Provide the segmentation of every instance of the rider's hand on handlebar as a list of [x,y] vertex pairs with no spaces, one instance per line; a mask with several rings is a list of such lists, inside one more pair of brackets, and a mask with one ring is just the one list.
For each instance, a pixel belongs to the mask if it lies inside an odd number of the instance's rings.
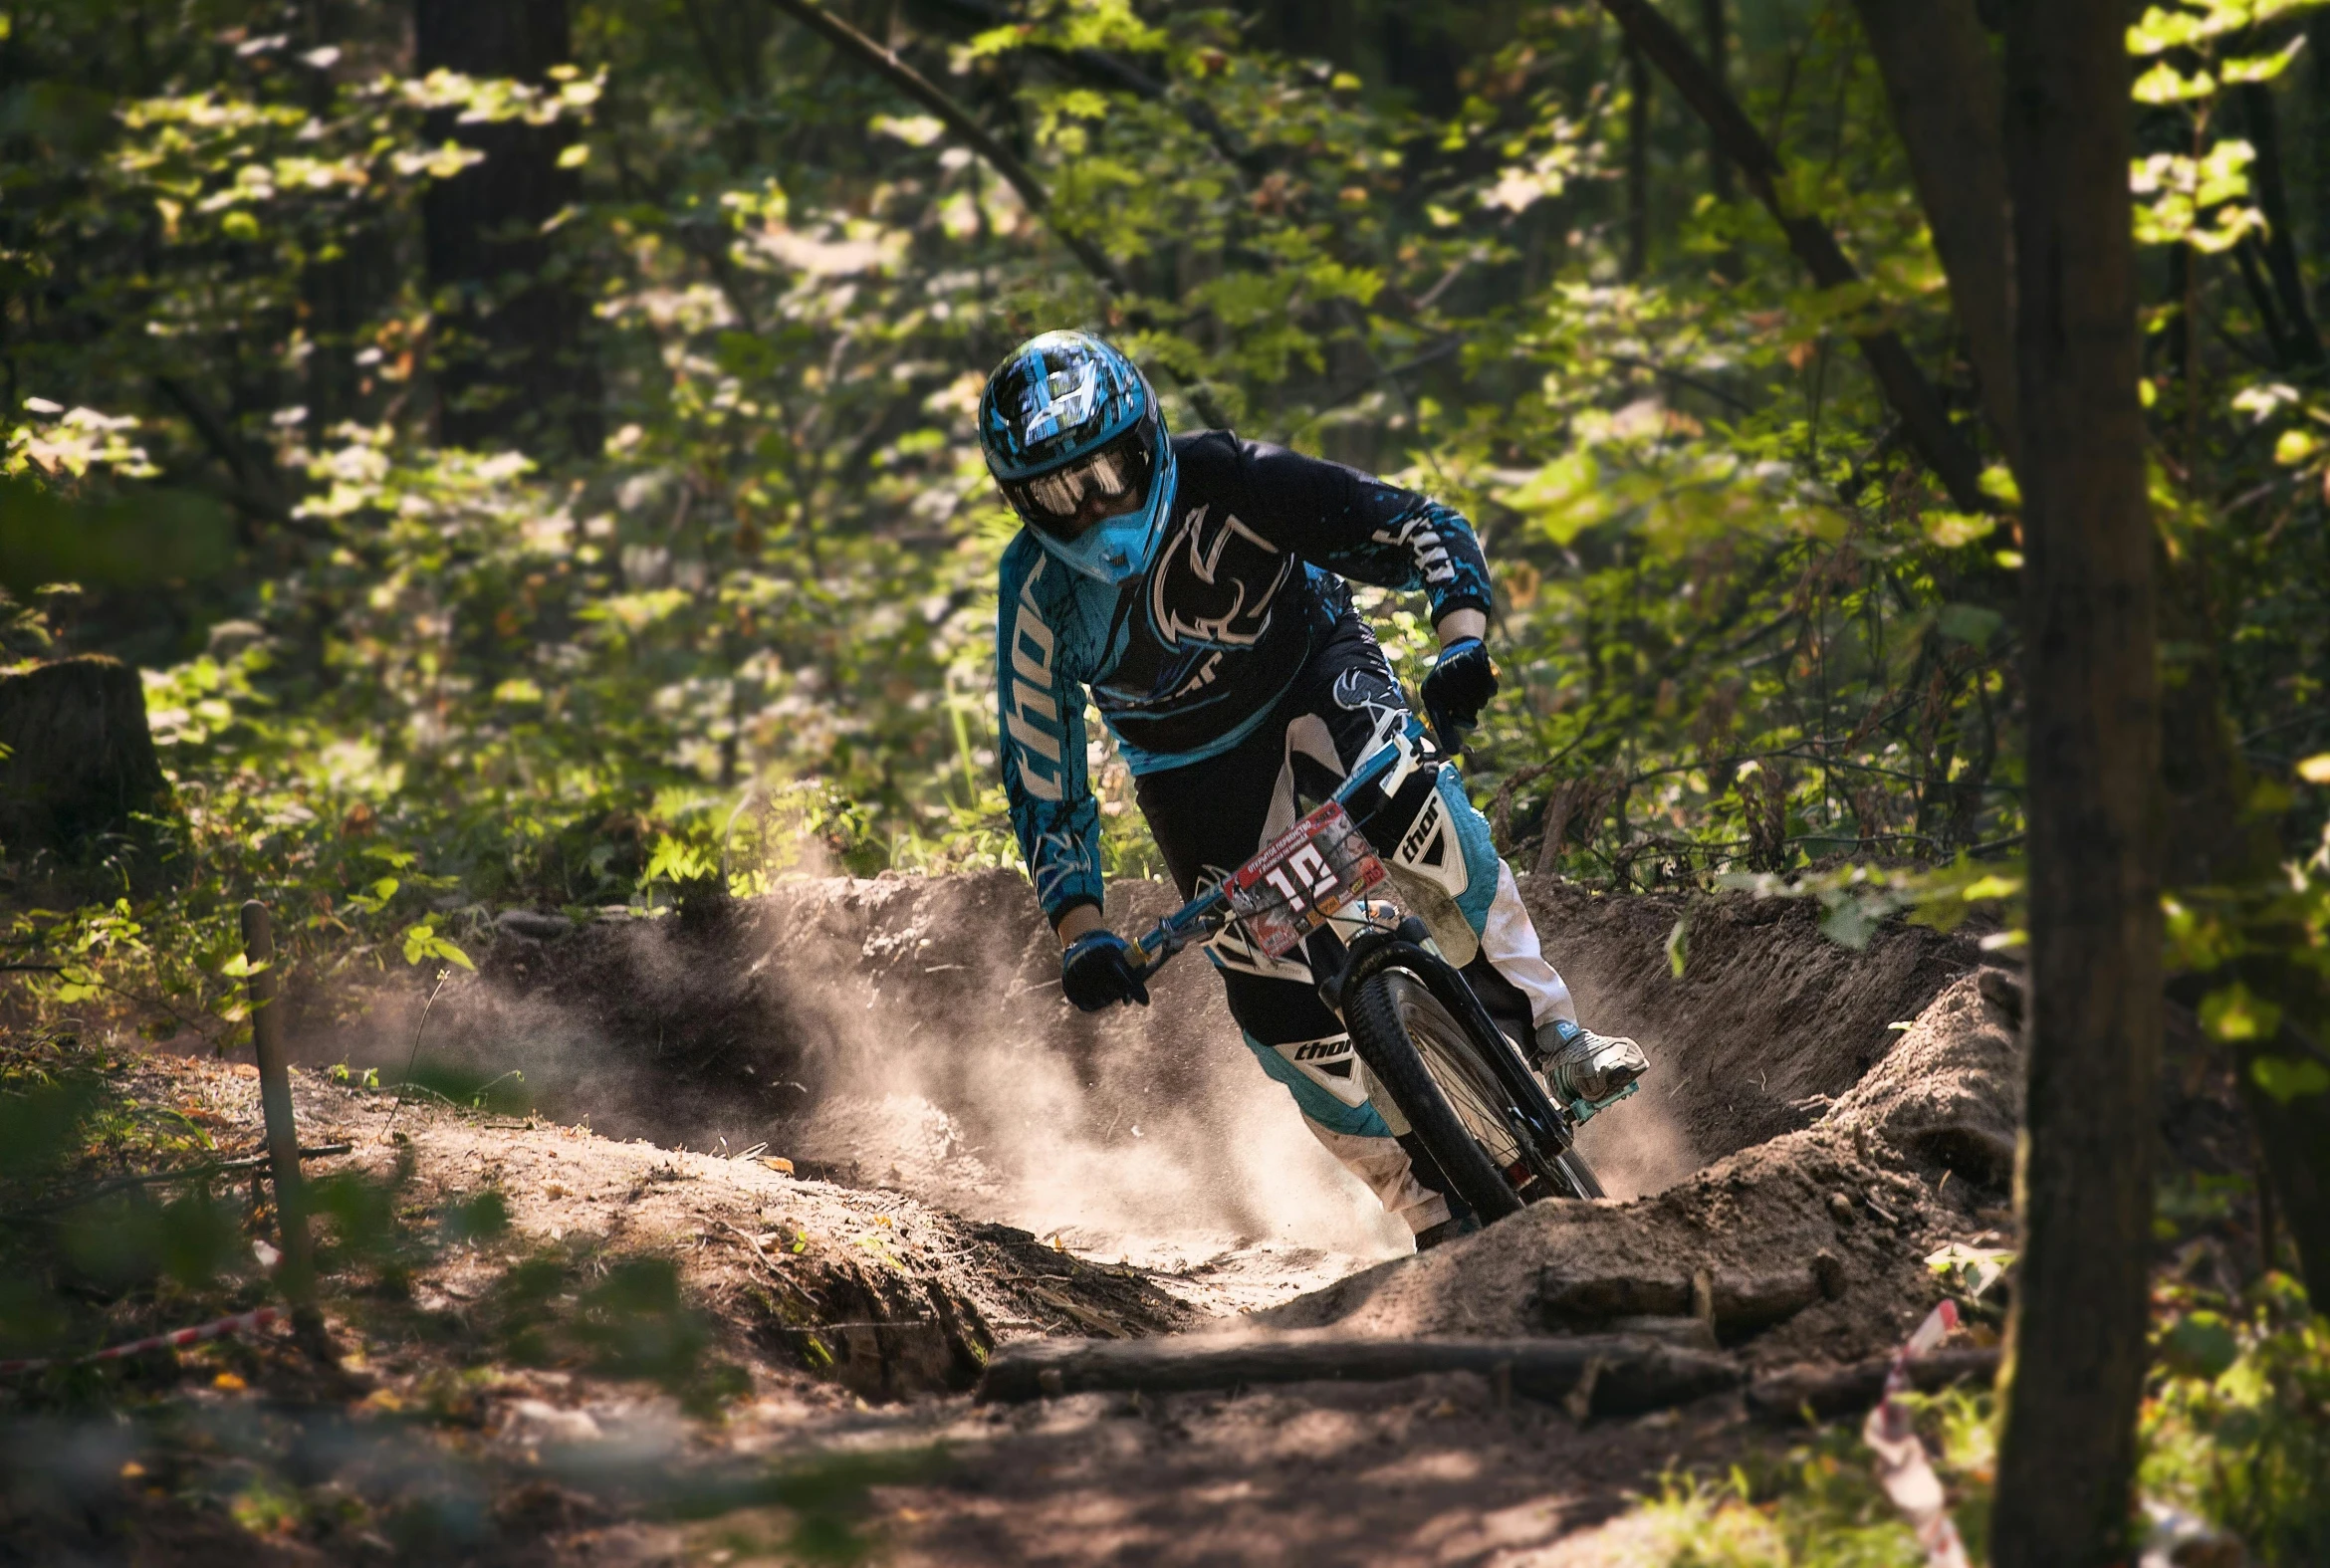
[[1148,1006],[1150,998],[1131,948],[1122,938],[1106,930],[1095,930],[1076,939],[1062,954],[1062,988],[1067,999],[1082,1011],[1096,1011],[1122,1002]]
[[1466,637],[1450,642],[1421,686],[1421,700],[1441,746],[1453,750],[1477,723],[1481,710],[1499,691],[1499,676],[1483,640],[1478,637]]

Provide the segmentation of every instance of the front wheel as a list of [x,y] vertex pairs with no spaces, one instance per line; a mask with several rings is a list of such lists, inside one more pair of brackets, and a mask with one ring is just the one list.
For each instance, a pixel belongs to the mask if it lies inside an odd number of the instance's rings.
[[1416,977],[1392,968],[1367,978],[1346,1001],[1344,1014],[1356,1051],[1404,1115],[1462,1198],[1488,1224],[1517,1211],[1532,1197],[1598,1198],[1603,1194],[1591,1171],[1574,1150],[1541,1151],[1511,1107],[1499,1073],[1482,1046]]

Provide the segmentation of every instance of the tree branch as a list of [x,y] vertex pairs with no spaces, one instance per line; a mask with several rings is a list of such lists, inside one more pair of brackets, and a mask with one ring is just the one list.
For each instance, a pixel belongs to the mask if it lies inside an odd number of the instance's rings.
[[[1860,282],[1860,275],[1841,249],[1831,228],[1816,215],[1791,213],[1780,196],[1785,170],[1774,150],[1671,22],[1644,0],[1600,0],[1633,45],[1669,80],[1739,168],[1748,187],[1778,223],[1793,253],[1823,290]],[[1995,510],[1980,488],[1980,465],[1950,424],[1939,395],[1897,335],[1888,330],[1853,335],[1886,400],[1902,418],[1906,436],[1958,506],[1967,511]]]
[[[845,55],[868,67],[930,112],[1013,187],[1029,210],[1039,216],[1100,286],[1140,320],[1147,314],[1132,303],[1134,287],[1109,257],[1088,240],[1060,224],[1048,189],[1039,176],[952,98],[886,48],[811,0],[770,0],[771,4],[813,29]],[[1208,426],[1225,427],[1229,421],[1204,387],[1167,371]]]
[[1856,0],[1863,28],[1885,85],[1887,101],[1962,325],[1988,424],[2010,464],[2018,461],[2008,206],[2001,124],[2001,77],[1973,0]]
[[1119,297],[1132,294],[1131,285],[1113,261],[1087,239],[1064,228],[1053,212],[1050,194],[1039,176],[952,98],[891,51],[811,0],[770,0],[771,4],[816,32],[840,52],[867,67],[929,111],[1012,186],[1030,211],[1039,217],[1103,288]]
[[[1253,149],[1240,144],[1210,105],[1187,94],[1174,95],[1171,85],[1108,53],[1090,48],[1065,48],[1032,41],[1020,47],[1094,85],[1121,91],[1151,102],[1170,103],[1227,160],[1248,174],[1259,177],[1268,172],[1272,161]],[[1022,20],[1007,9],[984,0],[918,0],[928,8],[991,27],[1016,26]]]
[[271,460],[249,451],[222,417],[192,387],[172,376],[157,375],[153,382],[162,395],[180,410],[204,445],[226,467],[237,485],[231,500],[242,509],[278,526],[294,526],[291,505],[281,492],[278,475]]

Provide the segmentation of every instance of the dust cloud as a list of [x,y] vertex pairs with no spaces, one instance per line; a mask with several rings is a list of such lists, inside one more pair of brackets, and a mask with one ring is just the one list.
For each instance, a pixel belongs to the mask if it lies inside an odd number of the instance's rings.
[[1609,1198],[1620,1201],[1655,1195],[1691,1176],[1704,1163],[1673,1106],[1674,1096],[1685,1086],[1678,1078],[1684,1066],[1652,1039],[1641,1040],[1652,1065],[1636,1093],[1589,1120],[1579,1132],[1576,1148],[1596,1174]]
[[816,1097],[807,1113],[790,1118],[782,1134],[793,1155],[900,1189],[964,1215],[1011,1224],[1084,1253],[1174,1269],[1263,1244],[1368,1260],[1408,1249],[1407,1232],[1309,1134],[1286,1091],[1264,1075],[1230,1022],[1201,960],[1184,959],[1183,984],[1160,989],[1152,1008],[1103,1019],[1086,1051],[1060,1048],[1069,1009],[1055,995],[1016,1016],[990,1020],[974,1006],[896,1031],[854,969],[813,976],[794,968],[795,994],[814,986],[824,1027],[814,1032],[801,1066]]
[[[1085,1255],[1164,1269],[1241,1271],[1254,1253],[1272,1253],[1277,1271],[1337,1273],[1409,1249],[1408,1233],[1311,1136],[1286,1091],[1262,1073],[1225,1010],[1219,983],[1199,956],[1185,956],[1157,980],[1153,1007],[1083,1019],[1058,997],[1055,959],[1027,945],[1041,928],[1009,918],[1026,885],[1014,876],[1000,898],[989,878],[801,881],[743,906],[714,934],[689,933],[677,919],[603,921],[544,943],[501,932],[477,978],[458,977],[435,1005],[420,1058],[460,1083],[517,1073],[536,1108],[610,1135],[733,1155],[761,1145],[812,1175],[898,1190],[966,1217],[1021,1228]],[[306,1059],[378,1065],[385,1080],[401,1073],[418,1018],[417,998],[380,999],[363,1029],[310,1042]]]

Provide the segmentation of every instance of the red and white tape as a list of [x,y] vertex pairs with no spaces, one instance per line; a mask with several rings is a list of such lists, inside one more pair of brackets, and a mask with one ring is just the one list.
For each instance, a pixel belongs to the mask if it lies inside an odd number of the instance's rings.
[[39,1358],[0,1360],[0,1375],[16,1374],[64,1364],[82,1364],[116,1360],[163,1348],[178,1348],[240,1332],[266,1327],[283,1316],[281,1309],[270,1306],[103,1349],[78,1358]]
[[1960,1321],[1955,1301],[1946,1299],[1939,1303],[1898,1351],[1888,1372],[1883,1397],[1864,1423],[1863,1438],[1876,1455],[1879,1485],[1910,1522],[1930,1568],[1969,1568],[1969,1558],[1948,1509],[1946,1493],[1915,1429],[1909,1410],[1899,1397],[1911,1388],[1910,1362],[1938,1347]]

